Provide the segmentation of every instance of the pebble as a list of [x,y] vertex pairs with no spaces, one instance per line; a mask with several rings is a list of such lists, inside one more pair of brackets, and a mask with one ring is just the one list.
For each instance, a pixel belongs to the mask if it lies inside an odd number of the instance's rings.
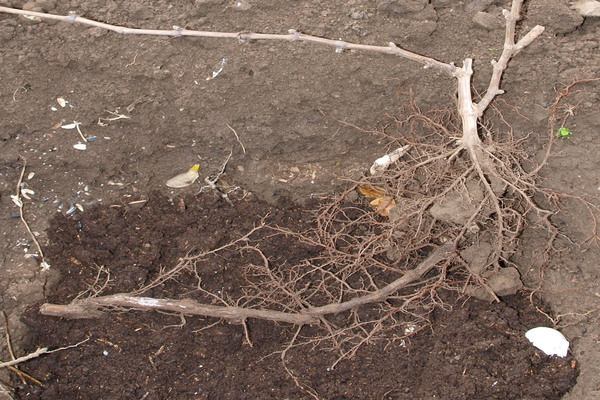
[[351,18],[355,20],[359,20],[365,18],[365,13],[360,11],[353,11],[352,13],[351,11],[350,18]]
[[0,40],[6,40],[10,39],[13,35],[15,30],[14,21],[9,19],[4,21],[0,22]]
[[576,1],[573,7],[581,16],[586,17],[600,17],[600,1],[594,0],[579,0],[581,1]]
[[476,13],[472,20],[475,25],[490,31],[498,29],[504,29],[504,21],[498,16],[488,13],[480,11]]
[[43,12],[43,10],[41,6],[34,1],[33,0],[29,0],[23,4],[22,9],[27,11],[42,12]]
[[493,2],[493,0],[473,0],[466,5],[465,8],[466,11],[472,11],[481,12],[486,11],[486,10]]

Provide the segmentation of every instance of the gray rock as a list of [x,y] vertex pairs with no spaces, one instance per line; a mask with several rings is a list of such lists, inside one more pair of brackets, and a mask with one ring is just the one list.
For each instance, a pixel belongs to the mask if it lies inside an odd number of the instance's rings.
[[462,251],[460,253],[461,258],[466,262],[474,273],[479,274],[483,273],[484,269],[486,266],[490,257],[494,250],[491,244],[487,242],[481,242],[470,246]]
[[475,14],[472,20],[475,25],[490,31],[500,29],[504,29],[505,25],[505,21],[502,17],[481,11],[480,11]]
[[486,11],[488,7],[492,4],[494,0],[472,0],[465,6],[465,10],[471,12],[473,12]]
[[413,13],[422,11],[428,4],[428,0],[380,0],[377,5],[378,8],[383,10],[401,14]]
[[469,193],[454,191],[450,192],[443,198],[435,202],[429,210],[430,214],[436,219],[445,222],[460,225],[465,224],[477,210],[478,204],[484,197],[483,191],[477,181],[470,181],[465,184]]
[[583,23],[584,18],[576,11],[572,9],[562,0],[545,0],[541,1],[533,1],[529,4],[526,22],[528,26],[541,25],[546,28],[546,32],[556,34],[565,34],[573,31]]
[[523,288],[523,284],[521,280],[520,275],[517,269],[513,267],[507,267],[500,269],[489,277],[486,283],[498,296],[504,296],[516,294],[519,290]]
[[600,1],[594,0],[580,0],[573,3],[573,7],[581,16],[586,17],[600,17]]
[[[490,289],[499,297],[511,295],[515,294],[524,287],[521,280],[520,275],[517,269],[513,267],[508,267],[506,268],[502,268],[483,277]],[[493,301],[494,299],[487,289],[474,285],[466,289],[467,294],[478,299],[486,301]]]

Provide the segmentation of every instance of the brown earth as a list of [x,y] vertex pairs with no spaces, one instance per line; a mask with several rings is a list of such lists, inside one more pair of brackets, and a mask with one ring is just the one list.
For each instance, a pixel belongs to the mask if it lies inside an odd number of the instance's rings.
[[[39,358],[21,366],[47,385],[45,391],[33,384],[24,387],[9,373],[0,378],[23,398],[305,398],[282,368],[278,355],[260,359],[280,349],[290,339],[291,328],[253,320],[250,325],[254,348],[243,344],[243,331],[239,326],[222,324],[197,334],[193,332],[214,321],[190,317],[180,329],[178,317],[137,313],[107,315],[96,322],[66,321],[38,316],[32,305],[47,300],[66,302],[86,287],[97,263],[117,270],[115,285],[134,285],[153,273],[138,266],[162,267],[188,250],[190,235],[205,235],[209,246],[243,231],[267,212],[289,222],[302,214],[310,225],[310,215],[301,207],[279,202],[283,196],[300,202],[336,193],[343,177],[358,178],[387,148],[382,136],[371,133],[404,118],[411,88],[418,106],[425,111],[454,105],[455,83],[441,72],[425,70],[409,61],[381,54],[343,52],[308,44],[119,35],[81,25],[41,22],[4,14],[0,16],[0,199],[2,243],[0,249],[0,307],[4,310],[17,357],[40,346],[59,347],[90,337],[82,346]],[[324,398],[558,398],[570,388],[575,374],[569,359],[549,359],[533,349],[521,334],[535,325],[556,326],[570,339],[580,377],[564,399],[593,399],[600,396],[598,246],[588,240],[595,226],[582,202],[566,201],[553,221],[561,230],[554,257],[540,270],[535,262],[541,238],[526,231],[515,261],[526,285],[525,297],[534,290],[549,304],[548,317],[531,308],[529,301],[515,296],[491,305],[472,300],[457,303],[447,294],[452,310],[433,312],[432,326],[404,343],[393,341],[366,346],[354,357],[327,371],[336,356],[321,350],[291,352],[289,364],[302,383],[312,387]],[[285,33],[290,28],[318,36],[379,45],[392,41],[407,49],[447,62],[475,58],[474,89],[481,92],[487,87],[491,60],[497,56],[505,33],[496,18],[510,1],[282,1],[276,2],[212,0],[177,2],[144,0],[137,2],[72,0],[69,4],[52,1],[27,2],[27,6],[60,15],[72,10],[90,19],[133,27],[168,29],[175,25],[188,29]],[[496,103],[507,102],[518,111],[504,113],[505,119],[519,136],[531,135],[526,148],[533,160],[541,158],[548,143],[548,123],[556,93],[575,80],[599,77],[599,18],[582,18],[562,0],[530,0],[518,32],[543,24],[547,31],[511,62],[501,85],[506,92]],[[573,131],[572,138],[554,143],[554,155],[542,173],[543,185],[558,192],[594,198],[600,188],[597,166],[600,152],[597,81],[575,85],[558,110],[557,118]],[[173,191],[165,186],[165,180],[199,162],[202,177],[216,176],[231,150],[224,179],[231,185],[241,187],[235,209],[208,193],[186,198],[187,212],[179,215],[165,199],[199,192],[201,184]],[[37,252],[11,201],[26,159],[24,186],[36,192],[25,203],[25,217],[46,249],[51,268],[46,272],[24,255]],[[77,232],[95,220],[114,241],[105,249],[93,241],[98,229]],[[98,137],[83,151],[72,148],[80,140],[77,131],[59,127],[77,120],[85,137]],[[141,233],[120,225],[126,215],[141,216],[149,223]],[[240,279],[232,272],[237,260],[231,258],[232,269],[216,272],[223,286]],[[217,236],[208,237],[192,218],[229,222],[203,226]],[[149,240],[157,247],[141,255],[139,243]],[[2,0],[0,4],[22,9],[24,1]],[[99,122],[100,118],[115,117],[113,112],[130,118]],[[63,217],[77,203],[85,210]],[[64,109],[56,101],[60,96],[70,102]],[[291,247],[285,243],[272,243],[274,249]],[[223,65],[223,71],[214,79],[206,80]],[[150,200],[146,205],[129,204],[138,200]],[[71,255],[82,265],[68,264]],[[301,257],[290,249],[288,257]],[[10,358],[3,349],[0,360]]]

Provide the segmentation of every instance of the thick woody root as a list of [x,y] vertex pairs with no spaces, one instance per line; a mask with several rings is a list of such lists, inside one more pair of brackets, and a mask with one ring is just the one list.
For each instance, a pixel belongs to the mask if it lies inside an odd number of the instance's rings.
[[[244,244],[237,247],[238,251],[257,253],[262,262],[249,265],[247,275],[248,285],[243,296],[234,300],[225,293],[217,294],[204,289],[202,285],[200,265],[193,271],[198,279],[197,301],[189,298],[179,299],[153,298],[130,294],[94,295],[84,299],[78,298],[68,305],[45,304],[41,308],[42,314],[72,318],[94,318],[111,309],[127,309],[154,310],[189,315],[209,316],[245,325],[248,319],[260,319],[302,326],[311,325],[320,328],[320,333],[310,341],[332,340],[336,348],[343,354],[344,342],[356,346],[362,341],[370,339],[384,327],[383,321],[389,318],[393,326],[405,324],[404,329],[412,335],[417,325],[413,322],[399,321],[392,314],[402,311],[411,313],[415,301],[427,295],[425,287],[441,284],[440,273],[434,272],[439,265],[444,270],[451,252],[451,245],[442,246],[432,252],[411,270],[401,274],[390,274],[396,279],[384,280],[368,268],[350,273],[345,263],[324,263],[325,256],[311,260],[304,260],[302,264],[290,266],[272,264],[255,243],[249,245],[250,241],[245,235]],[[164,271],[162,282],[170,281],[175,282],[186,274],[193,273],[187,268],[176,267],[170,271]],[[328,275],[336,275],[341,287],[335,287]],[[364,284],[359,278],[370,276],[372,286]],[[427,285],[415,284],[426,275]],[[208,252],[200,253],[198,260],[206,260]],[[156,288],[156,279],[146,287],[150,289]],[[216,256],[224,249],[211,253]]]

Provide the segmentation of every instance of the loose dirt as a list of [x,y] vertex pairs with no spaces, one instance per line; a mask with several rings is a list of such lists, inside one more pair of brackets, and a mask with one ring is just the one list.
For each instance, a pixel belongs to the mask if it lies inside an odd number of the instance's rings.
[[[279,356],[293,337],[295,328],[263,321],[250,321],[248,326],[252,347],[247,344],[242,327],[204,318],[136,312],[107,315],[98,320],[73,321],[41,316],[35,306],[23,317],[35,342],[53,347],[88,340],[79,347],[28,362],[25,371],[47,383],[46,389],[32,386],[18,388],[17,395],[22,399],[53,398],[160,398],[257,399],[306,398],[307,393],[300,390],[286,373]],[[576,362],[571,358],[559,359],[546,356],[535,350],[523,334],[529,327],[543,325],[546,320],[524,296],[512,296],[497,304],[456,298],[446,293],[444,301],[449,309],[437,308],[430,313],[431,327],[409,339],[401,339],[402,334],[364,346],[354,358],[331,368],[337,357],[326,345],[298,347],[288,354],[286,364],[298,378],[301,385],[311,387],[321,398],[338,399],[394,398],[399,399],[435,397],[458,399],[560,398],[573,384],[577,374]],[[91,287],[98,288],[110,277],[103,294],[133,292],[141,283],[154,279],[162,267],[174,264],[181,249],[209,250],[226,244],[261,222],[261,216],[270,213],[266,223],[296,230],[304,228],[297,222],[311,215],[303,209],[280,203],[275,209],[255,200],[238,201],[235,208],[209,195],[198,199],[175,198],[173,203],[162,197],[154,197],[141,209],[97,207],[75,217],[58,216],[51,224],[47,258],[59,270],[61,277],[48,301],[63,305]],[[198,269],[204,290],[236,298],[244,282],[242,266],[255,261],[251,254],[231,252],[219,259],[203,261]],[[296,245],[292,239],[283,235],[257,235],[248,241],[248,245],[259,246],[272,262],[271,269],[281,268],[295,260],[310,258],[316,250]],[[150,295],[157,298],[196,298],[202,295],[196,288],[196,278],[191,275],[153,289]],[[99,266],[107,266],[100,275]]]

